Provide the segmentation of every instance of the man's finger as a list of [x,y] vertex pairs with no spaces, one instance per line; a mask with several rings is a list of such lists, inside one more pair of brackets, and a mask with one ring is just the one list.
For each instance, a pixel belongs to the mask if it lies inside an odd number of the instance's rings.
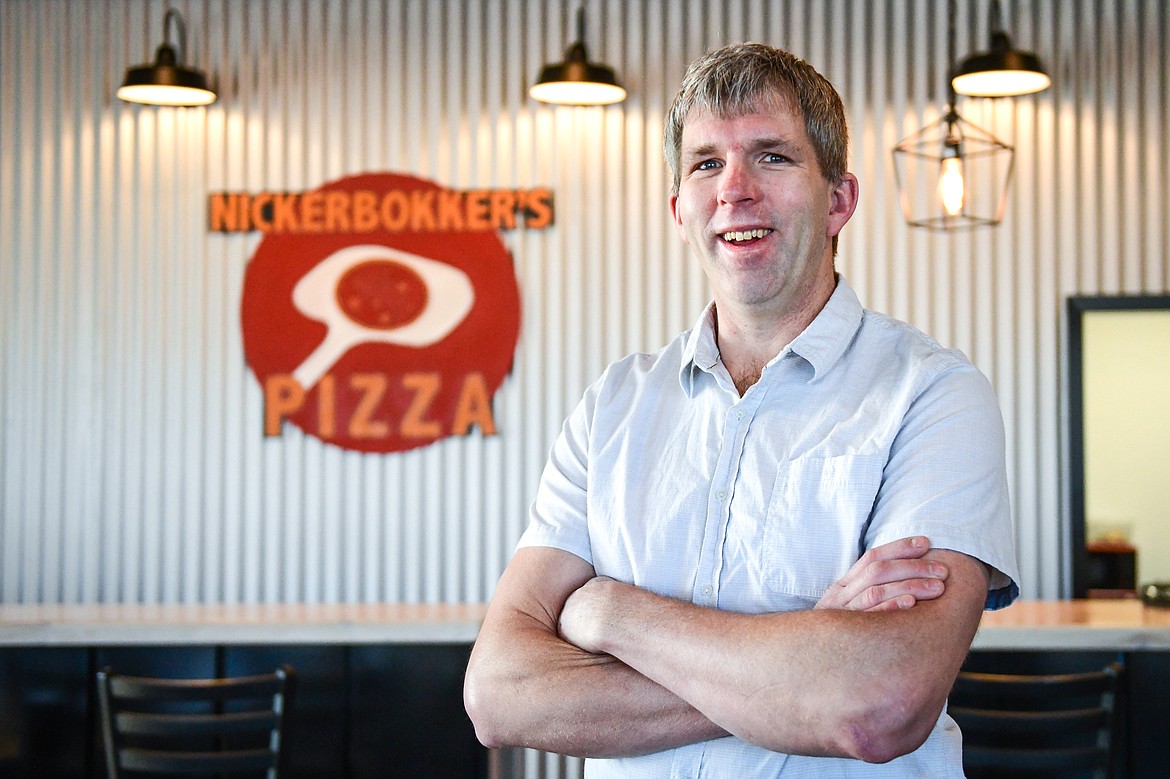
[[868,549],[837,583],[847,588],[851,583],[865,572],[868,567],[874,563],[888,560],[911,559],[918,559],[931,549],[928,537],[923,536],[911,536],[890,542]]
[[867,587],[848,607],[863,610],[872,610],[885,604],[894,604],[889,607],[908,608],[918,602],[938,598],[945,590],[945,584],[939,579],[926,578],[928,579],[906,579],[883,585]]

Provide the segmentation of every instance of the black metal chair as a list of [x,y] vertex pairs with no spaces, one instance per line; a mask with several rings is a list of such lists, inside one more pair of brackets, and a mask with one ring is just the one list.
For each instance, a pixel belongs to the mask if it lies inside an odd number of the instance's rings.
[[295,673],[291,667],[283,666],[269,674],[211,679],[164,679],[121,675],[106,667],[97,674],[101,724],[109,779],[118,779],[128,772],[149,772],[155,774],[220,774],[244,772],[264,772],[268,779],[277,779],[281,765],[283,724],[290,704]]
[[1038,675],[959,672],[947,709],[962,731],[964,767],[968,779],[1027,777],[1034,779],[1043,777],[1111,779],[1112,773],[1119,681],[1124,668],[1115,661],[1103,669],[1090,672]]

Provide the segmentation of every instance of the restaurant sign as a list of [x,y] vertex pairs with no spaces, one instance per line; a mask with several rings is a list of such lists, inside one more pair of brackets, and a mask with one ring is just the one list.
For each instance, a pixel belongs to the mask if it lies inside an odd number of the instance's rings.
[[241,309],[244,357],[263,390],[265,436],[280,436],[286,422],[321,440],[346,449],[380,453],[406,451],[478,428],[484,436],[497,433],[491,400],[511,368],[520,327],[520,297],[512,261],[498,230],[519,228],[540,229],[553,223],[553,201],[549,189],[453,191],[429,181],[399,173],[351,175],[304,193],[213,193],[209,203],[209,228],[218,232],[260,231],[264,234],[245,271]]

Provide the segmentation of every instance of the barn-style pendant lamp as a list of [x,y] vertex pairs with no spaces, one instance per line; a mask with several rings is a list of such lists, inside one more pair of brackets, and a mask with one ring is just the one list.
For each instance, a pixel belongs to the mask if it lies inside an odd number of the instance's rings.
[[973,54],[964,59],[956,69],[951,82],[956,93],[969,96],[988,97],[1014,97],[1043,91],[1051,85],[1051,80],[1037,55],[1032,52],[1015,49],[1002,24],[999,0],[992,0],[989,13],[989,28],[991,32],[990,50]]
[[529,90],[529,96],[538,101],[552,104],[592,106],[613,104],[623,101],[628,93],[618,82],[614,70],[604,64],[589,62],[585,42],[585,15],[583,7],[579,7],[577,14],[577,39],[567,49],[564,62],[543,66],[536,82]]
[[[186,32],[184,20],[177,10],[169,8],[164,17],[164,41],[157,50],[155,63],[128,68],[122,84],[115,95],[125,101],[143,104],[166,106],[202,106],[214,103],[218,96],[209,86],[203,73],[197,69],[185,67],[182,56],[186,54]],[[172,21],[177,32],[179,44],[178,53],[170,41],[169,33]]]
[[[1014,162],[1014,148],[963,119],[957,111],[955,90],[948,79],[948,102],[940,120],[903,139],[893,149],[896,180],[903,215],[909,225],[939,231],[955,231],[999,224],[1003,219]],[[948,66],[954,62],[955,30],[955,2],[948,2]]]

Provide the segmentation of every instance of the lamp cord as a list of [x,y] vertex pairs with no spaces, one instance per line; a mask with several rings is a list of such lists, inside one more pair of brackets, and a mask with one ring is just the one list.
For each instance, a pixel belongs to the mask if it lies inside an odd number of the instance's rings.
[[169,34],[170,23],[174,21],[178,36],[179,50],[176,56],[176,62],[181,64],[185,61],[186,47],[186,36],[185,23],[180,13],[175,8],[169,8],[164,17],[164,44],[169,43]]
[[993,36],[996,33],[1003,33],[1001,9],[999,0],[991,0],[989,11],[989,34]]
[[953,85],[954,67],[956,59],[956,28],[955,24],[956,10],[956,0],[949,0],[948,5],[947,52],[947,61],[946,72],[948,115],[954,114],[956,110],[957,96]]

